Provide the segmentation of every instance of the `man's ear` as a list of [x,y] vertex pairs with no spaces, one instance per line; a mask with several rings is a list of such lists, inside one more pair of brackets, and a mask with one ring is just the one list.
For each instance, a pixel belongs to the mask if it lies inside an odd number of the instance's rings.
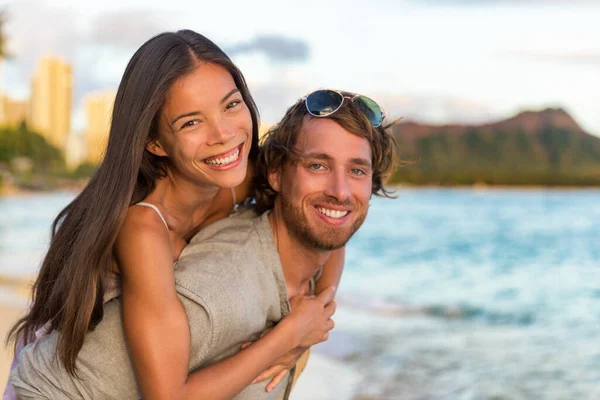
[[279,193],[281,190],[281,168],[276,169],[278,170],[269,171],[268,174],[268,182],[271,187],[274,191]]
[[168,156],[166,152],[160,143],[157,139],[151,139],[146,146],[146,149],[151,153],[157,156],[165,157]]

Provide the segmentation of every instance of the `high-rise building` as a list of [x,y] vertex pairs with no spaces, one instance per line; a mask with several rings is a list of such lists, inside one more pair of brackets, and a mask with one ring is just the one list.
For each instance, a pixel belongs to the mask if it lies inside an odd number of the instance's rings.
[[69,168],[74,169],[86,160],[87,156],[87,141],[84,135],[82,134],[71,133],[68,137],[65,149],[65,160],[66,164]]
[[69,63],[55,56],[43,56],[39,62],[31,82],[31,95],[28,122],[32,129],[43,136],[52,144],[64,151],[71,128],[71,118],[73,87],[72,80],[72,69]]
[[84,100],[87,125],[86,129],[87,147],[87,160],[94,164],[99,164],[104,156],[108,139],[112,112],[116,95],[115,91],[109,90],[107,91],[95,92],[87,95]]
[[24,101],[14,100],[7,96],[0,96],[0,107],[2,108],[3,112],[0,118],[0,125],[17,125],[26,120],[28,102]]

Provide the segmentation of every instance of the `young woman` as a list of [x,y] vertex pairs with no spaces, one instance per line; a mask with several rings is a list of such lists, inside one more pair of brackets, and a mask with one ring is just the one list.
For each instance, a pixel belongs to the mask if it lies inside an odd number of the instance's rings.
[[[279,324],[253,345],[216,364],[188,375],[190,335],[186,316],[175,290],[173,263],[192,236],[205,226],[228,215],[237,202],[251,195],[250,185],[252,166],[258,150],[258,112],[241,73],[220,48],[203,36],[188,30],[158,35],[146,43],[134,54],[125,71],[116,97],[105,158],[87,186],[57,217],[53,225],[53,236],[34,287],[32,307],[29,312],[11,331],[11,339],[33,342],[36,337],[52,330],[61,332],[57,347],[58,359],[70,374],[76,375],[75,362],[87,332],[101,321],[104,303],[121,294],[124,330],[143,399],[232,398],[261,374],[260,379],[274,378],[267,390],[277,384],[302,352],[288,344],[301,338],[304,343],[316,343],[326,339],[332,324],[318,317],[331,314],[335,306],[333,302],[326,307],[309,297],[302,296],[292,299],[292,312]],[[343,252],[338,251],[324,268],[323,278],[318,281],[317,292],[338,284],[343,264]]]

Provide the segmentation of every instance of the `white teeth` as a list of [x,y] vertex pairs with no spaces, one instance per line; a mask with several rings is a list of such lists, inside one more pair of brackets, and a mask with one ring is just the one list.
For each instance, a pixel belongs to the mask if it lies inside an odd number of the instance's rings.
[[348,214],[348,211],[340,211],[332,210],[324,208],[318,208],[318,211],[324,215],[325,215],[331,218],[338,219],[342,218]]
[[203,161],[210,165],[220,166],[224,166],[229,164],[237,160],[239,156],[239,149],[238,147],[233,154],[227,157],[208,160]]

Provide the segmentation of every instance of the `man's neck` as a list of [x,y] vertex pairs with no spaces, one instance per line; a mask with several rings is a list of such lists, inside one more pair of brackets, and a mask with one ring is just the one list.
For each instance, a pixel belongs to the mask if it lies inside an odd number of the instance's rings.
[[309,283],[321,267],[325,264],[331,253],[330,251],[323,250],[312,247],[298,239],[288,230],[282,217],[279,207],[276,205],[269,215],[269,219],[277,247],[281,262],[286,283],[288,298],[301,294],[308,295]]

